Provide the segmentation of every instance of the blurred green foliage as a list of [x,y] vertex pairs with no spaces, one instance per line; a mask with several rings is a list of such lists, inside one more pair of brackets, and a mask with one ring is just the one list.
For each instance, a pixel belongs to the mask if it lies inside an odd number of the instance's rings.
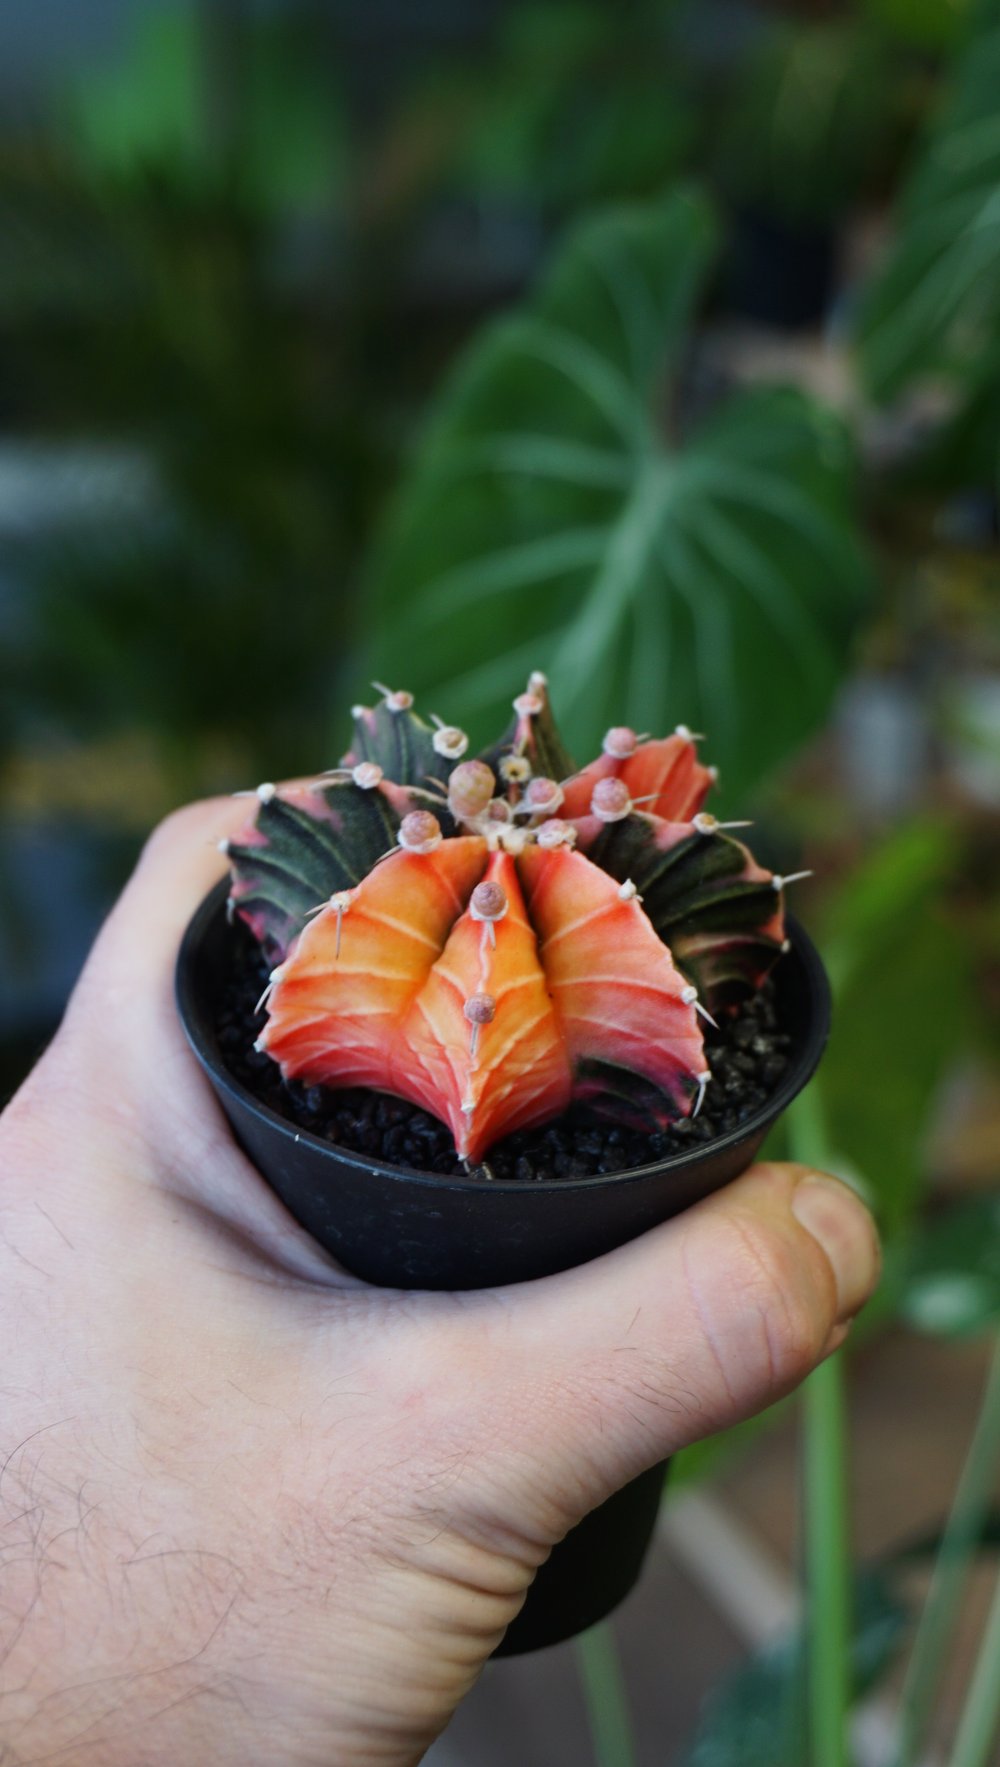
[[861,336],[861,359],[874,393],[883,400],[897,395],[917,379],[940,374],[972,397],[984,387],[996,394],[1000,386],[1000,134],[996,100],[1000,77],[1000,7],[995,0],[978,0],[954,74],[950,96],[931,122],[899,200],[898,229],[890,257],[867,296]]
[[412,102],[418,114],[429,106],[447,119],[446,174],[457,186],[481,195],[525,198],[549,219],[562,220],[595,203],[652,195],[673,175],[698,167],[734,200],[751,202],[792,221],[827,222],[850,203],[883,190],[895,175],[933,82],[936,56],[955,34],[958,9],[935,0],[913,8],[879,0],[803,17],[777,9],[707,9],[703,18],[681,0],[628,0],[612,8],[591,0],[523,0],[502,8],[487,57],[463,67],[439,66],[417,83]]
[[[482,602],[446,632],[416,605],[435,558],[398,551],[398,593],[359,602],[359,578],[405,443],[434,383],[484,301],[496,301],[506,272],[485,253],[480,287],[431,293],[421,252],[458,195],[545,229],[602,201],[657,194],[681,165],[696,164],[726,187],[725,159],[744,173],[826,214],[884,174],[913,85],[914,41],[886,6],[857,6],[842,21],[790,22],[763,12],[744,27],[745,46],[719,52],[679,0],[637,0],[614,10],[582,0],[504,6],[488,44],[417,57],[365,106],[351,95],[346,43],[324,10],[304,5],[273,15],[230,1],[137,8],[117,58],[62,85],[51,128],[0,137],[0,343],[14,416],[45,437],[81,434],[124,447],[154,471],[152,507],[54,527],[13,561],[30,590],[34,616],[0,664],[11,743],[26,719],[71,737],[137,727],[154,738],[171,798],[263,772],[295,770],[326,749],[329,706],[353,694],[360,637],[385,671],[400,654],[411,672],[410,634],[429,645],[418,670],[430,686],[493,657],[494,699],[509,692],[510,636],[496,650],[497,603]],[[496,467],[451,497],[436,552],[462,559],[457,522],[479,520],[489,550],[581,526],[602,527],[606,569],[538,579],[504,601],[502,624],[526,652],[560,652],[579,740],[590,740],[604,710],[582,693],[586,670],[606,684],[606,701],[655,723],[666,668],[672,702],[713,731],[733,791],[775,766],[822,718],[844,661],[865,578],[850,531],[849,446],[839,424],[812,402],[761,390],[693,424],[683,379],[690,334],[678,314],[710,296],[705,263],[658,267],[662,361],[628,365],[624,421],[646,438],[640,458],[623,432],[612,438],[614,486]],[[534,447],[547,398],[558,398],[557,435],[576,445],[594,420],[548,379],[532,405],[530,372],[503,369],[502,328],[479,338],[472,358],[521,391]],[[662,525],[626,578],[608,550],[655,482],[671,490]],[[401,503],[434,509],[430,483],[458,397],[451,377],[426,430],[429,448]],[[295,694],[280,689],[274,626],[276,607],[296,608]],[[765,696],[759,663],[768,639],[786,691]],[[747,706],[730,689],[734,656],[746,656]],[[781,143],[753,120],[780,100]],[[674,355],[674,387],[663,388],[659,370]],[[581,593],[585,617],[567,627]]]
[[572,5],[538,1],[502,9],[488,59],[473,69],[437,68],[414,98],[418,104],[444,105],[452,121],[452,144],[447,174],[457,187],[481,196],[528,197],[545,216],[557,219],[594,203],[653,194],[689,160],[699,134],[694,73],[677,39],[681,9],[676,0],[631,0],[614,8],[589,0]]
[[900,1313],[905,1322],[923,1332],[950,1337],[963,1337],[1000,1328],[1000,1194],[986,1194],[932,1214],[913,1236],[903,1263]]
[[[695,1738],[681,1756],[677,1767],[807,1767],[811,1760],[807,1717],[806,1680],[808,1640],[802,1625],[738,1666],[709,1696]],[[910,1626],[910,1615],[888,1567],[866,1567],[856,1575],[854,1594],[855,1626],[850,1657],[854,1699],[859,1699],[876,1686],[897,1659]]]
[[322,212],[342,200],[348,181],[349,148],[346,100],[335,61],[317,53],[316,33],[304,17],[249,15],[238,6],[221,4],[204,9],[180,5],[137,14],[127,62],[94,68],[68,88],[62,126],[80,167],[98,181],[131,183],[138,170],[169,166],[173,183],[194,192],[236,192],[250,213],[277,217]]
[[[128,64],[79,89],[51,140],[13,143],[0,158],[0,334],[11,348],[14,407],[30,411],[35,435],[83,434],[115,445],[153,473],[149,504],[54,527],[14,557],[14,568],[31,584],[32,617],[3,657],[8,704],[80,735],[136,726],[154,734],[173,798],[225,782],[205,759],[223,744],[232,769],[294,771],[321,736],[328,695],[349,690],[341,672],[354,632],[354,565],[392,458],[387,413],[405,380],[399,354],[382,350],[395,327],[370,278],[344,251],[343,101],[309,34],[226,10],[182,10],[151,13]],[[310,642],[297,646],[294,690],[282,686],[278,603],[291,604]],[[207,100],[204,90],[217,63],[227,92]],[[296,226],[308,236],[296,263]]]
[[720,183],[736,200],[763,207],[792,223],[816,226],[843,212],[846,203],[881,187],[898,158],[912,121],[913,79],[899,64],[899,44],[862,9],[853,13],[807,21],[779,17],[753,48],[731,89],[732,103],[722,109],[713,153]]
[[926,1141],[937,1105],[939,1080],[974,1041],[972,952],[959,920],[947,910],[958,836],[945,820],[907,825],[868,855],[835,897],[820,938],[835,990],[834,1027],[817,1083],[824,1106],[832,1145],[862,1179],[884,1230],[890,1240],[908,1227],[922,1199],[927,1170]]

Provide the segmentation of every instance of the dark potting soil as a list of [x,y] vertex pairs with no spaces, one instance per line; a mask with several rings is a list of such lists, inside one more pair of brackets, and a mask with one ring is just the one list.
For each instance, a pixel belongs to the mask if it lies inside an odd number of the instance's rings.
[[[517,1131],[491,1147],[486,1162],[472,1170],[485,1180],[575,1178],[620,1172],[691,1150],[740,1126],[769,1099],[786,1072],[790,1039],[778,1024],[773,985],[769,982],[707,1033],[705,1052],[713,1076],[698,1117],[681,1119],[665,1130],[637,1131],[572,1110],[542,1127]],[[468,1176],[448,1128],[418,1105],[363,1087],[338,1090],[284,1081],[275,1062],[253,1047],[267,1016],[254,1010],[267,982],[268,967],[255,940],[239,922],[231,930],[231,968],[218,1003],[216,1030],[221,1057],[230,1073],[261,1102],[301,1128],[326,1141],[385,1162],[445,1175]]]

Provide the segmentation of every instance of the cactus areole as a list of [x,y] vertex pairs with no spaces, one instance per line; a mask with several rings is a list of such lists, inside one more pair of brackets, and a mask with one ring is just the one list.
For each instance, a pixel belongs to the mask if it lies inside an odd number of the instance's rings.
[[266,1021],[257,1044],[290,1080],[332,1088],[367,1086],[411,1101],[449,1125],[459,1157],[471,1167],[503,1136],[556,1118],[573,1106],[638,1129],[659,1129],[699,1110],[711,1082],[701,1027],[758,988],[784,950],[784,880],[759,867],[744,844],[702,807],[716,775],[698,760],[697,738],[682,725],[664,739],[642,737],[623,725],[608,731],[598,758],[574,769],[556,731],[544,677],[536,673],[513,702],[513,720],[504,738],[477,758],[468,758],[464,731],[417,716],[409,693],[379,688],[378,704],[354,707],[354,738],[341,766],[304,785],[259,787],[253,817],[225,847],[231,864],[230,913],[245,921],[267,956]]

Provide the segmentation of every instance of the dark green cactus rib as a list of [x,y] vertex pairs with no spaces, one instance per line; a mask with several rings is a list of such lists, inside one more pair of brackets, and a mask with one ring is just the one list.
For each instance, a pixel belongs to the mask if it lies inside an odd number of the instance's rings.
[[542,688],[538,696],[542,702],[542,710],[527,718],[515,715],[501,739],[483,752],[480,757],[496,771],[502,759],[513,753],[523,753],[530,763],[533,774],[562,782],[576,772],[576,764],[564,744],[555,722],[547,692]]
[[781,938],[773,935],[782,901],[768,876],[760,878],[745,846],[722,832],[683,834],[679,825],[657,824],[656,819],[637,813],[605,827],[586,851],[588,858],[621,882],[631,878],[642,898],[643,908],[676,962],[698,988],[700,998],[709,1010],[741,998],[758,987],[781,953]]
[[433,746],[435,730],[409,708],[393,710],[384,698],[377,706],[361,710],[355,718],[351,747],[344,759],[345,765],[352,766],[360,762],[372,762],[381,767],[387,779],[403,787],[426,787],[430,780],[446,781],[456,761],[437,753]]
[[[592,1116],[610,1120],[646,1132],[662,1129],[677,1120],[677,1103],[642,1075],[611,1063],[591,1058],[578,1062],[575,1095],[578,1104]],[[697,1097],[697,1085],[689,1084],[685,1089],[691,1100]]]
[[279,961],[301,929],[309,912],[336,892],[354,887],[395,842],[400,818],[385,793],[379,788],[365,790],[346,778],[310,792],[299,791],[296,802],[276,794],[258,804],[253,840],[233,840],[227,845],[234,878],[230,897],[234,911],[245,920],[272,960]]

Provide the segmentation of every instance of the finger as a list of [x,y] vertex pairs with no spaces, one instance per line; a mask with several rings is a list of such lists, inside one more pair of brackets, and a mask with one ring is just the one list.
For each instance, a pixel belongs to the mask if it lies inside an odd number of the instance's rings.
[[69,1080],[98,1100],[109,1097],[125,1112],[140,1110],[147,1126],[162,1101],[181,1117],[200,1096],[199,1080],[174,1004],[174,967],[183,930],[201,900],[224,873],[225,861],[217,846],[246,820],[246,806],[228,797],[197,802],[172,813],[153,831],[122,894],[100,932],[69,1003],[65,1019],[50,1056],[69,1067]]
[[681,1447],[752,1415],[788,1393],[837,1345],[878,1281],[880,1258],[873,1220],[854,1193],[836,1180],[797,1165],[760,1165],[712,1198],[612,1254],[551,1279],[495,1293],[492,1312],[484,1296],[480,1320],[490,1340],[489,1372],[478,1381],[491,1395],[487,1429],[494,1432],[498,1414],[507,1418],[502,1433],[517,1442],[519,1459],[540,1468],[549,1497],[566,1505],[566,1526],[631,1478]]
[[173,993],[174,971],[182,931],[201,900],[225,872],[225,863],[218,845],[246,820],[246,807],[229,797],[196,802],[169,815],[149,836],[130,879],[100,931],[69,1003],[63,1024],[47,1059],[58,1062],[67,1084],[80,1097],[111,1104],[122,1118],[151,1133],[158,1103],[169,1099],[181,1114],[190,1108],[192,1090],[199,1096],[197,1072],[178,1019]]

